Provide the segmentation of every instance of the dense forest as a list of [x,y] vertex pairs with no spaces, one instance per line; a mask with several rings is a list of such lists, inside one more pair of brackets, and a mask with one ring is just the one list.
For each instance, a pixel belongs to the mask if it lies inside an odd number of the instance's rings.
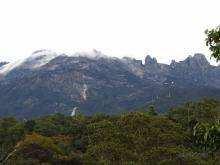
[[144,164],[149,165],[209,165],[220,164],[220,154],[218,150],[220,146],[220,123],[218,119],[220,118],[220,102],[210,98],[206,98],[196,103],[189,103],[172,109],[165,114],[158,114],[153,106],[138,112],[131,112],[112,115],[98,114],[94,116],[83,116],[79,114],[73,117],[60,114],[56,114],[27,121],[18,121],[10,117],[0,119],[0,164],[9,165],[79,165],[84,164],[93,165],[104,164],[115,165],[119,164],[140,165]]

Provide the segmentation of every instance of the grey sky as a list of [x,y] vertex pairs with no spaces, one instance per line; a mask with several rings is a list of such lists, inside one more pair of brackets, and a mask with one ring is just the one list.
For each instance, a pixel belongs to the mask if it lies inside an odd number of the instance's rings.
[[213,28],[220,24],[220,12],[219,8],[220,4],[220,0],[122,0],[18,0],[0,0],[0,61],[12,61],[29,56],[33,51],[44,48],[66,53],[73,53],[77,51],[86,51],[96,49],[108,55],[120,57],[125,56],[131,56],[139,59],[143,59],[145,55],[149,54],[156,57],[159,62],[169,63],[173,59],[179,61],[197,52],[204,53],[209,59],[210,53],[204,42],[205,36],[203,31],[207,28]]

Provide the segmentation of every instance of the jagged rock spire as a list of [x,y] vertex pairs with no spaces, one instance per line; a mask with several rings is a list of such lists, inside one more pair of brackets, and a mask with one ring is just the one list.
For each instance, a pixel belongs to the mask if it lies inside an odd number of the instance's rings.
[[148,54],[145,58],[145,65],[148,65],[157,64],[157,62],[156,58],[153,57],[153,58],[149,55]]
[[190,65],[196,67],[196,65],[199,65],[201,67],[205,67],[210,66],[210,64],[206,58],[205,55],[204,55],[200,53],[196,53],[196,54],[193,55],[195,56],[191,56],[191,55],[186,58],[183,62],[187,62],[189,66]]
[[197,60],[201,65],[210,65],[210,64],[206,58],[205,55],[204,55],[200,53],[196,53],[196,55],[195,53],[193,58]]

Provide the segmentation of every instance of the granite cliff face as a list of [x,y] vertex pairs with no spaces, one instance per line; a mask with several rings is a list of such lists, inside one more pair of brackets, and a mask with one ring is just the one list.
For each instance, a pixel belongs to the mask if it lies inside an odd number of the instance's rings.
[[104,56],[100,52],[96,51],[89,53],[80,53],[69,56],[63,54],[59,54],[46,50],[40,50],[35,52],[28,58],[12,64],[8,64],[0,65],[0,116],[14,116],[20,119],[40,116],[58,112],[70,115],[76,106],[79,112],[83,114],[90,115],[99,112],[113,113],[132,110],[141,107],[146,107],[151,104],[155,104],[157,108],[160,112],[164,112],[173,106],[188,101],[196,100],[206,96],[220,98],[220,67],[210,65],[203,54],[197,54],[189,57],[183,61],[178,62],[172,61],[170,65],[162,64],[158,63],[156,59],[146,55],[144,64],[139,60],[126,57],[121,59],[117,58]]

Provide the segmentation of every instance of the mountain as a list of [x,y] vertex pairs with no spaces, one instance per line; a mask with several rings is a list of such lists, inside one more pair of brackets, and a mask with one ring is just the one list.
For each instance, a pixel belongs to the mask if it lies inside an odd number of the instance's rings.
[[0,62],[0,67],[2,67],[4,65],[8,64],[8,62]]
[[158,63],[156,59],[148,55],[145,59],[144,64],[139,60],[127,57],[122,58],[110,57],[106,56],[95,50],[89,53],[84,52],[71,55],[61,54],[46,50],[40,50],[34,52],[30,57],[13,63],[4,64],[0,69],[0,116],[14,116],[19,119],[30,118],[51,114],[56,112],[60,112],[70,116],[74,108],[80,113],[90,115],[94,114],[98,112],[113,113],[125,111],[130,111],[134,109],[142,109],[152,104],[156,106],[157,110],[161,112],[165,112],[175,105],[189,101],[194,101],[206,96],[214,97],[220,100],[220,66],[211,66],[203,54],[197,54],[188,57],[183,61],[178,62],[172,61],[170,65]]

